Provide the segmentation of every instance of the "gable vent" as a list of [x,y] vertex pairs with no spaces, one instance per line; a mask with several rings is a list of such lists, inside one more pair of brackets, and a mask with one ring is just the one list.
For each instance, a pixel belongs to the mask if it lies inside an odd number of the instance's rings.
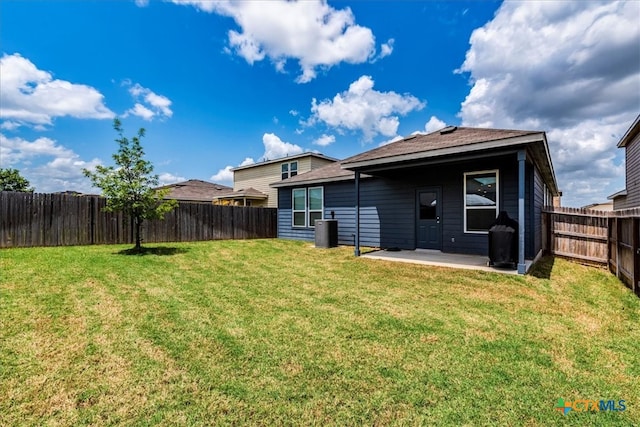
[[439,133],[442,135],[453,133],[457,128],[456,126],[449,126],[440,130]]

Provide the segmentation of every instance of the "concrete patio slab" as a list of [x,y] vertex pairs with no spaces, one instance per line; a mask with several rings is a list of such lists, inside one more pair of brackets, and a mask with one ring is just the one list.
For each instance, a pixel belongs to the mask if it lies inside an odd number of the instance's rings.
[[[380,250],[363,254],[362,257],[373,259],[377,259],[390,261],[411,263],[425,265],[465,269],[485,271],[506,274],[518,274],[516,269],[489,267],[488,264],[489,259],[485,256],[456,254],[445,253],[435,250],[415,249],[417,250],[410,250],[392,251]],[[532,264],[532,260],[526,260],[526,269],[527,272]]]

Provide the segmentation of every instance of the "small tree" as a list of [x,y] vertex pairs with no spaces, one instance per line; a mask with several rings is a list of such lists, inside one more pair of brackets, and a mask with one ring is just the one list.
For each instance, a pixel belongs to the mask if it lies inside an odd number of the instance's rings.
[[124,136],[120,120],[116,118],[114,122],[114,127],[119,137],[115,140],[119,145],[118,151],[112,156],[118,168],[97,166],[95,172],[83,168],[83,173],[92,181],[93,185],[101,189],[107,200],[105,210],[109,212],[121,211],[133,221],[135,233],[135,251],[141,251],[141,226],[145,220],[161,219],[178,205],[176,200],[162,200],[168,191],[159,191],[154,189],[158,184],[158,175],[152,175],[153,165],[147,160],[143,159],[144,153],[140,140],[145,136],[145,129],[141,128],[137,135],[130,140]]
[[0,191],[30,192],[34,192],[33,188],[29,187],[30,184],[28,180],[21,176],[18,170],[9,168],[6,169],[0,168]]

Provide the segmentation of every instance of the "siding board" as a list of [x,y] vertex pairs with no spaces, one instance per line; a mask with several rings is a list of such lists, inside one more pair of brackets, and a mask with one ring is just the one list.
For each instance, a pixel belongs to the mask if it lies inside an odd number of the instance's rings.
[[640,134],[637,136],[625,146],[626,183],[627,195],[624,208],[626,209],[640,207]]

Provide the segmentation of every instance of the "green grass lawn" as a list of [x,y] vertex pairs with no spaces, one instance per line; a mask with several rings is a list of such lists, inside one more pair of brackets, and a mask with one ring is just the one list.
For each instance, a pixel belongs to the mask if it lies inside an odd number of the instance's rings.
[[[523,277],[354,258],[352,248],[318,249],[307,243],[276,240],[252,240],[157,245],[144,255],[123,255],[124,246],[11,249],[0,251],[0,425],[328,425],[640,425],[640,300],[608,272],[556,259],[545,259],[533,275]],[[565,416],[553,409],[558,399],[626,400],[626,412],[570,412]]]

